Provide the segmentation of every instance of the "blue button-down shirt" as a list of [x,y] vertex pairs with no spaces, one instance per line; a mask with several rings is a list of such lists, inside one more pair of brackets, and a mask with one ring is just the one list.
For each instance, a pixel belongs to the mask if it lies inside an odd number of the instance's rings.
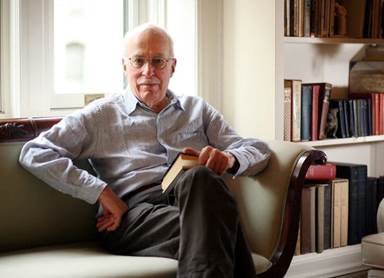
[[[68,116],[49,130],[42,133],[36,138],[26,143],[21,151],[20,162],[26,169],[56,189],[91,203],[95,203],[105,186],[109,185],[120,197],[147,184],[160,183],[165,172],[177,154],[185,147],[191,147],[199,150],[208,145],[232,153],[238,160],[240,167],[235,175],[254,175],[266,166],[270,153],[266,144],[260,140],[240,138],[235,132],[224,120],[222,115],[200,98],[189,96],[176,96],[168,90],[169,103],[161,112],[155,113],[129,92],[92,102],[83,109]],[[76,167],[71,161],[75,159],[89,159],[98,176],[93,175]]]

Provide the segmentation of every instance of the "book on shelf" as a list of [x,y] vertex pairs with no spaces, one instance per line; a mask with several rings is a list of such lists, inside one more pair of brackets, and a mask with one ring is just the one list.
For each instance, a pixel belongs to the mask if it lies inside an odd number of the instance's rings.
[[325,248],[325,242],[324,244],[325,234],[326,225],[325,222],[325,207],[326,203],[325,196],[325,190],[329,187],[328,184],[317,184],[316,187],[316,217],[315,221],[316,239],[316,252],[319,253],[323,252]]
[[308,185],[303,188],[302,195],[301,225],[300,227],[301,231],[301,236],[300,234],[301,241],[300,245],[301,249],[301,254],[311,253],[316,251],[316,207],[316,185]]
[[383,1],[379,0],[345,0],[341,1],[337,0],[285,0],[284,13],[285,36],[307,37],[311,36],[322,37],[336,37],[345,36],[353,38],[383,38]]
[[305,179],[308,180],[319,180],[328,181],[332,180],[336,178],[336,167],[334,164],[330,163],[325,163],[327,164],[316,164],[310,165],[306,174]]
[[311,126],[312,122],[312,101],[313,103],[312,96],[313,96],[312,89],[312,85],[310,84],[302,84],[301,107],[301,141],[309,141],[311,140],[312,130]]
[[367,179],[366,194],[366,220],[365,224],[366,232],[367,235],[377,233],[377,223],[376,219],[377,211],[376,205],[377,200],[376,200],[378,193],[377,195],[377,190],[378,178],[374,177],[368,177]]
[[332,85],[329,83],[320,83],[321,87],[320,87],[323,92],[322,97],[321,104],[321,108],[319,132],[319,139],[324,139],[327,137],[326,134],[326,129],[328,116],[329,108],[329,100],[331,96]]
[[336,166],[336,177],[341,178],[348,179],[349,183],[349,196],[348,200],[349,204],[348,215],[348,245],[351,245],[360,243],[362,237],[365,233],[365,211],[366,207],[365,200],[365,189],[367,182],[367,165],[349,163],[333,162]]
[[161,187],[164,193],[168,192],[173,186],[174,184],[181,175],[187,170],[197,165],[198,165],[198,157],[196,156],[183,153],[179,153],[176,158],[172,163],[165,174],[161,183]]
[[[291,134],[290,137],[290,141],[297,142],[301,141],[301,105],[302,107],[301,100],[301,84],[302,84],[301,80],[297,80],[285,79],[284,82],[284,106],[286,107],[284,110],[284,132],[285,136],[289,136],[288,135],[289,130]],[[288,109],[289,97],[289,91],[291,91],[290,100],[291,105],[290,110]],[[288,125],[288,119],[290,120]]]
[[287,141],[291,141],[292,133],[292,125],[291,121],[292,117],[291,110],[292,110],[291,106],[292,98],[292,90],[291,81],[289,80],[284,80],[284,131],[284,140]]

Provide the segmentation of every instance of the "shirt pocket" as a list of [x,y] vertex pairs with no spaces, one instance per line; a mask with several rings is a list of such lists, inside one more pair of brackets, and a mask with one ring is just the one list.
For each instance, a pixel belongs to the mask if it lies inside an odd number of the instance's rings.
[[205,133],[204,130],[203,124],[201,119],[196,119],[188,124],[177,133],[173,140],[176,146],[181,149],[185,147],[191,147],[196,149],[199,150],[208,144],[208,141]]

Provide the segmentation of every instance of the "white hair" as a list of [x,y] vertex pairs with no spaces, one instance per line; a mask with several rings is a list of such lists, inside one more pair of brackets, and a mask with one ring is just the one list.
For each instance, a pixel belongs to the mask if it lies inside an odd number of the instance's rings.
[[128,43],[135,37],[140,34],[144,32],[148,32],[149,31],[163,36],[168,40],[170,53],[170,57],[174,57],[173,41],[171,37],[167,31],[163,28],[159,26],[152,23],[145,23],[135,27],[135,28],[127,32],[124,37],[124,41],[123,46],[124,44],[123,53],[123,57],[125,57],[127,52]]

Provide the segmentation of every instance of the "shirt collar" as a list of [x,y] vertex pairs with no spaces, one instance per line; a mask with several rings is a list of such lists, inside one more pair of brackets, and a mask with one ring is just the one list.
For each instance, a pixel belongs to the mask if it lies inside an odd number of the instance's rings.
[[[125,93],[126,99],[127,110],[128,114],[130,114],[136,110],[139,105],[145,107],[147,107],[144,103],[140,102],[128,88]],[[167,96],[169,97],[170,101],[169,105],[167,106],[173,105],[177,108],[182,110],[185,111],[185,108],[180,101],[179,97],[175,95],[172,91],[168,90],[167,91]]]

